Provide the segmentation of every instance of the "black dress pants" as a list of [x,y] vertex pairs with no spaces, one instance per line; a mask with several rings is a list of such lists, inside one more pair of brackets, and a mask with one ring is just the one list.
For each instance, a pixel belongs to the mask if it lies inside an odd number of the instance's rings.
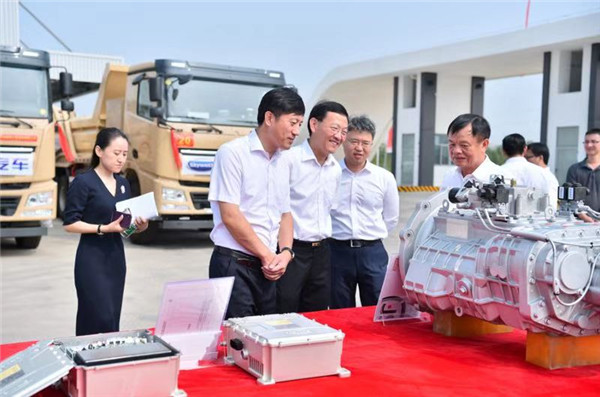
[[305,242],[294,240],[293,247],[296,256],[289,264],[285,273],[277,282],[277,313],[302,312],[324,310],[329,307],[330,291],[330,253],[328,243],[324,240],[317,243]]
[[225,318],[243,317],[257,315],[274,314],[276,310],[276,283],[265,278],[261,269],[261,261],[257,258],[238,251],[216,246],[212,254],[209,267],[209,278],[213,278],[233,276],[235,278],[230,300]]

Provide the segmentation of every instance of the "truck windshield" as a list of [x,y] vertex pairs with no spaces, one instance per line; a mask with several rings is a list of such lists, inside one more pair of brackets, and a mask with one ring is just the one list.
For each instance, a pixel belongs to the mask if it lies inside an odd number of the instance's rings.
[[3,66],[0,69],[0,116],[5,116],[29,118],[48,118],[49,106],[49,86],[48,82],[47,71],[42,69],[34,69]]
[[235,83],[218,82],[198,80],[192,80],[180,86],[178,79],[172,77],[166,79],[167,91],[167,120],[172,121],[188,121],[229,125],[257,125],[257,109],[263,95],[274,87],[266,86],[260,86]]

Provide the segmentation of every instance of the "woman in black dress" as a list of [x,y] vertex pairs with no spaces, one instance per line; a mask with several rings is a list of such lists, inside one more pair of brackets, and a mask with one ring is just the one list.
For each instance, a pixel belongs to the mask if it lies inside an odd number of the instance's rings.
[[[98,132],[89,170],[75,177],[68,190],[66,206],[63,218],[65,231],[81,234],[75,260],[75,283],[78,300],[78,307],[76,323],[76,335],[83,335],[118,331],[125,281],[126,267],[123,243],[120,233],[124,230],[120,225],[121,217],[112,222],[112,217],[117,202],[130,198],[131,194],[129,182],[118,174],[126,162],[129,144],[127,136],[117,128],[105,128]],[[135,222],[139,232],[145,230],[148,225],[148,221],[138,218]]]

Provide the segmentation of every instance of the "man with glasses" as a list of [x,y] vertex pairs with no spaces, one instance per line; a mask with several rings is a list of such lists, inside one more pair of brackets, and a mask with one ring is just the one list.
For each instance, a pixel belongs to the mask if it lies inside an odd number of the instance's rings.
[[290,203],[294,226],[293,250],[295,255],[286,272],[277,282],[277,308],[280,313],[313,311],[327,309],[329,305],[330,289],[330,252],[325,240],[331,236],[332,230],[330,212],[340,181],[341,169],[333,154],[345,140],[348,126],[348,114],[344,106],[336,102],[324,101],[316,104],[310,113],[308,121],[309,138],[301,144],[289,150],[285,155],[289,171]]
[[600,128],[593,128],[586,132],[583,144],[587,157],[580,162],[572,165],[568,171],[566,181],[570,183],[578,183],[588,188],[591,192],[583,202],[596,211],[600,211]]
[[524,186],[535,189],[537,191],[545,194],[549,194],[549,190],[543,172],[541,168],[527,161],[524,155],[527,148],[525,139],[521,134],[513,133],[504,137],[502,141],[502,146],[504,154],[507,158],[505,162],[501,167],[513,174],[516,180],[517,186]]
[[343,145],[345,157],[341,162],[342,172],[341,181],[337,197],[331,212],[333,232],[330,242],[332,274],[331,303],[332,308],[356,307],[355,297],[357,284],[359,288],[361,304],[365,306],[377,304],[388,262],[388,256],[382,242],[396,227],[399,216],[399,197],[395,178],[390,172],[369,162],[375,131],[375,124],[367,116],[352,117],[348,126],[347,138]]
[[528,144],[527,149],[524,156],[527,161],[540,167],[543,173],[546,183],[548,191],[550,204],[556,209],[559,183],[555,175],[551,172],[549,167],[547,166],[550,154],[548,146],[540,142]]

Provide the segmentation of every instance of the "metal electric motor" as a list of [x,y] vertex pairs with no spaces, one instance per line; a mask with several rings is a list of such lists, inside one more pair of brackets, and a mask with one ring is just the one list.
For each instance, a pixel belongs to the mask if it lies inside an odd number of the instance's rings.
[[546,332],[551,334],[579,336],[600,334],[600,223],[585,223],[576,216],[582,212],[597,220],[600,214],[583,205],[582,200],[588,190],[584,187],[564,186],[559,188],[560,207],[556,213],[548,203],[548,197],[532,189],[507,185],[500,177],[496,179],[487,185],[469,181],[464,187],[438,193],[418,205],[417,209],[401,232],[398,271],[405,299],[420,310],[432,312],[453,310],[457,316],[465,315],[534,332]]

